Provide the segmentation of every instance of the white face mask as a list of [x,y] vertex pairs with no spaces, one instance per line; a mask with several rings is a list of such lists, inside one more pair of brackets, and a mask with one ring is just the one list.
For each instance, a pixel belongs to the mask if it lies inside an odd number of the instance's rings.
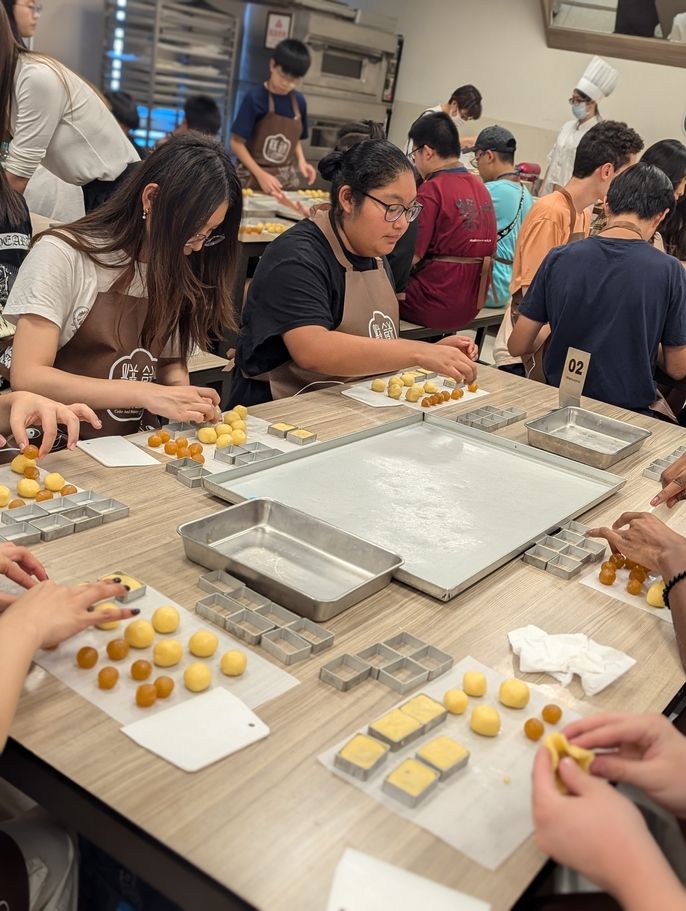
[[584,119],[587,115],[587,103],[583,102],[578,102],[580,103],[572,104],[571,108],[573,116],[578,120]]

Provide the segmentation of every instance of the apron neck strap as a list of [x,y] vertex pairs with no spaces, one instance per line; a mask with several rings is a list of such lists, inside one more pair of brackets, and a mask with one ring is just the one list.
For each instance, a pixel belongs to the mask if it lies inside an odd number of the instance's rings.
[[[326,208],[323,206],[318,208],[316,212],[309,217],[322,233],[328,242],[333,252],[336,259],[343,268],[349,273],[355,270],[342,244],[339,236],[332,219],[332,211],[330,207]],[[381,260],[377,258],[377,268],[383,268]]]
[[615,229],[619,229],[631,232],[639,236],[641,240],[646,240],[638,227],[632,222],[625,220],[619,220],[610,225],[606,225],[602,230],[598,232],[598,235],[603,234]]
[[562,186],[555,186],[554,191],[560,193],[564,198],[567,204],[570,216],[570,238],[574,233],[578,213],[572,197],[568,191]]

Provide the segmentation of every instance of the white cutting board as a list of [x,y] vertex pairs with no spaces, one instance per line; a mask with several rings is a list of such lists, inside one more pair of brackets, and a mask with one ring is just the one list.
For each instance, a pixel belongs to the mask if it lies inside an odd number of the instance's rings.
[[259,740],[266,738],[271,730],[241,700],[222,688],[215,688],[188,701],[123,727],[122,731],[135,742],[186,772],[195,772]]

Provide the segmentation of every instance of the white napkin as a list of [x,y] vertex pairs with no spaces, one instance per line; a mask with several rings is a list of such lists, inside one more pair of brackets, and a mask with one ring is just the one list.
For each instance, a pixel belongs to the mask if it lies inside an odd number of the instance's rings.
[[621,651],[598,643],[583,634],[548,634],[536,626],[530,625],[515,630],[509,633],[510,644],[515,654],[520,657],[520,670],[527,673],[542,672],[549,673],[565,686],[570,683],[574,674],[578,674],[585,694],[594,695],[616,680],[636,663],[633,658]]

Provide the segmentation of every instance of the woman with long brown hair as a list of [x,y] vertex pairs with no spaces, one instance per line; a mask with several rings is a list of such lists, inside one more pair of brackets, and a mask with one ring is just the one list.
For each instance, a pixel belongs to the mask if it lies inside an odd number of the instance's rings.
[[0,140],[10,143],[4,164],[10,185],[22,194],[29,180],[40,164],[65,182],[82,187],[87,212],[104,201],[140,158],[117,124],[102,98],[90,85],[62,64],[45,55],[34,53],[16,39],[4,7],[0,10]]
[[210,338],[233,322],[230,296],[241,212],[241,188],[227,152],[215,141],[192,133],[169,141],[144,161],[102,207],[79,221],[42,233],[29,253],[15,284],[4,315],[17,325],[13,346],[0,359],[0,368],[9,369],[12,387],[44,394],[64,403],[87,402],[102,419],[101,434],[135,433],[145,412],[175,420],[202,421],[213,416],[220,401],[213,390],[190,386],[186,360],[195,346],[206,347]]

